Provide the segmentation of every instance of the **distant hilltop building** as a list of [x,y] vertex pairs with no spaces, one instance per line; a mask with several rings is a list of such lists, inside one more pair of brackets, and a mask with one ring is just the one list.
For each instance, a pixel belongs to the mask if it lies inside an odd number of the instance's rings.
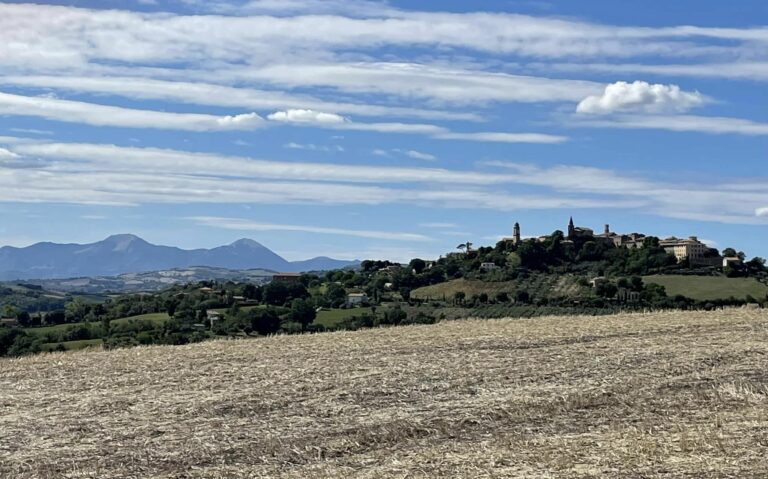
[[[660,247],[664,248],[666,252],[675,256],[679,262],[686,260],[693,266],[718,266],[723,264],[723,259],[716,250],[699,241],[696,236],[691,236],[686,239],[671,237],[659,241]],[[606,224],[602,233],[596,236],[593,229],[575,225],[571,216],[567,228],[567,235],[563,243],[571,244],[578,239],[588,239],[617,247],[625,247],[631,249],[644,247],[647,236],[639,233],[620,234],[610,231],[610,225]],[[513,230],[513,237],[503,239],[517,244],[521,243],[520,228],[519,223],[515,223]],[[540,236],[537,241],[547,241],[551,236]]]
[[698,240],[697,236],[692,236],[686,239],[681,239],[674,237],[667,238],[660,241],[660,246],[664,248],[669,254],[673,254],[679,262],[687,259],[693,265],[707,265],[718,266],[722,263],[722,259],[715,249],[714,250]]

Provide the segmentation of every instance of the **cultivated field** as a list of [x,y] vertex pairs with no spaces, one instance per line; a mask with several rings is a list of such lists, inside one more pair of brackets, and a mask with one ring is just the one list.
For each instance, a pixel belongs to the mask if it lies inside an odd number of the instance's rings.
[[645,282],[659,284],[665,287],[668,296],[682,295],[697,300],[709,300],[726,299],[733,297],[744,300],[748,295],[760,300],[765,298],[768,293],[768,286],[759,282],[754,278],[729,278],[725,277],[668,275],[656,275],[643,277]]
[[293,478],[552,477],[714,477],[757,478],[768,474],[768,311],[734,310],[712,313],[672,313],[607,317],[445,322],[439,325],[236,341],[219,341],[184,347],[152,347],[105,352],[56,353],[0,362],[0,478],[222,478],[289,477]]

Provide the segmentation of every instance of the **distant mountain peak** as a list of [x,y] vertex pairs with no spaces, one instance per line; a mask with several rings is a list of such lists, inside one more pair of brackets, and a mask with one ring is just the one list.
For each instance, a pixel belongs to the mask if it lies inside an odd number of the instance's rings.
[[107,277],[130,273],[139,273],[197,266],[236,270],[267,269],[273,271],[293,272],[330,270],[349,266],[351,262],[334,260],[329,258],[317,258],[307,261],[289,262],[260,243],[251,239],[241,239],[229,245],[210,249],[183,250],[175,247],[155,245],[133,234],[116,234],[96,243],[84,244],[69,244],[41,243],[24,248],[0,248],[0,280],[43,279],[60,278]]
[[137,244],[149,244],[141,238],[135,235],[131,234],[119,234],[110,236],[103,241],[106,243],[113,246],[113,251],[125,251],[129,249],[132,245]]
[[251,239],[246,238],[242,238],[232,243],[230,246],[239,247],[264,248],[264,246],[256,241]]
[[117,234],[107,237],[104,241],[109,242],[140,241],[144,241],[143,239],[135,235],[131,234]]

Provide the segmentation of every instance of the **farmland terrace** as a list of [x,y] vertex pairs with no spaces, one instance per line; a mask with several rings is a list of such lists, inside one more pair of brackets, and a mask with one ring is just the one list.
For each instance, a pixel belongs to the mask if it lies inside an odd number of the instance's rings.
[[593,317],[556,317],[527,320],[448,321],[433,325],[244,340],[222,340],[187,346],[59,353],[0,360],[0,477],[29,478],[159,478],[346,477],[766,477],[768,448],[768,313],[763,310],[738,309],[714,312],[680,312]]

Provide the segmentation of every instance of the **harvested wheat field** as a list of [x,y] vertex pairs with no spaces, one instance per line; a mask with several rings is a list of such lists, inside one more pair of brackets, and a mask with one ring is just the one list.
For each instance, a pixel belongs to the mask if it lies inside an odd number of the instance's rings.
[[0,476],[10,478],[241,478],[264,477],[316,478],[515,477],[768,477],[768,311],[732,310],[712,313],[671,313],[590,318],[578,317],[448,322],[437,325],[242,341],[221,341],[189,346],[49,354],[0,362]]

